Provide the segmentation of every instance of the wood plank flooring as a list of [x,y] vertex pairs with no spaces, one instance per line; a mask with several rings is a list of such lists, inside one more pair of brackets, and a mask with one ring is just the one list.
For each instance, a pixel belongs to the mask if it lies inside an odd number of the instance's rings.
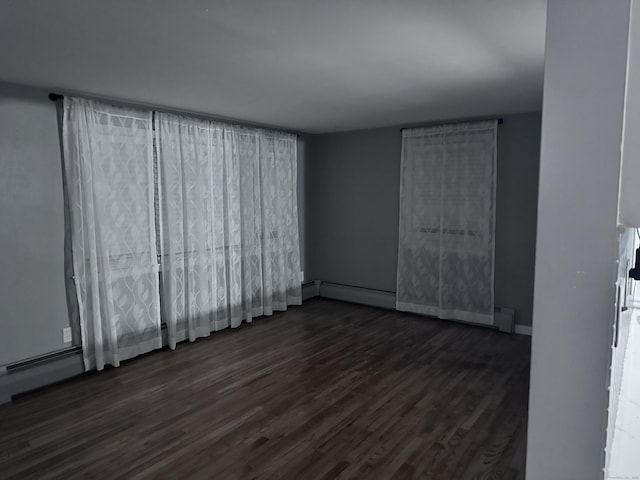
[[124,363],[120,368],[93,373],[17,398],[14,402],[0,407],[0,479],[96,478],[107,479],[173,478],[258,479],[524,479],[530,338],[402,313],[316,298],[303,305],[233,330],[222,331],[192,344],[180,344],[175,352],[163,350]]

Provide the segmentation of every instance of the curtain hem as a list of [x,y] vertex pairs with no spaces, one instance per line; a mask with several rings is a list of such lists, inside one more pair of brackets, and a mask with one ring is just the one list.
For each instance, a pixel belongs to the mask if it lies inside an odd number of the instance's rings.
[[119,347],[116,353],[109,355],[111,358],[107,360],[105,359],[99,366],[97,363],[95,354],[90,355],[85,352],[83,356],[84,361],[85,371],[90,371],[94,370],[101,371],[107,366],[119,367],[121,361],[125,361],[150,352],[162,348],[162,339],[159,331],[158,337],[129,347]]
[[396,301],[396,309],[400,311],[421,314],[447,320],[454,320],[492,326],[494,325],[494,314],[484,314],[475,312],[471,312],[453,309],[451,310],[443,309],[433,306],[416,304],[408,302],[404,302]]
[[252,323],[253,319],[265,316],[271,316],[274,312],[281,311],[287,311],[289,306],[297,306],[302,305],[302,296],[291,297],[285,304],[284,302],[274,303],[272,307],[258,307],[253,309],[242,317],[228,320],[216,320],[212,326],[208,330],[202,327],[197,329],[194,336],[190,338],[188,329],[181,329],[176,331],[175,344],[188,340],[193,342],[200,338],[205,338],[216,332],[230,328],[234,329],[240,327],[243,322]]

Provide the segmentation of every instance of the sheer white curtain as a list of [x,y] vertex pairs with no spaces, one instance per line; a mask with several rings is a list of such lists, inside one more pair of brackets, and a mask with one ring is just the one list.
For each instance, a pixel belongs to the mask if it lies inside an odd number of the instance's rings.
[[397,284],[397,309],[446,318],[492,325],[494,310],[494,240],[496,172],[496,121],[492,121],[403,130],[402,146],[399,245]]
[[157,116],[158,157],[160,169],[161,218],[163,271],[163,308],[171,348],[184,339],[194,340],[222,328],[236,327],[244,320],[251,322],[253,317],[272,314],[274,310],[286,310],[288,305],[301,304],[300,266],[296,182],[296,139],[294,135],[258,129],[233,126],[159,112]]
[[159,287],[154,216],[154,190],[152,124],[151,113],[105,105],[84,99],[65,97],[63,116],[63,142],[66,182],[68,196],[74,278],[77,294],[85,368],[102,370],[106,364],[118,366],[121,361],[161,346]]

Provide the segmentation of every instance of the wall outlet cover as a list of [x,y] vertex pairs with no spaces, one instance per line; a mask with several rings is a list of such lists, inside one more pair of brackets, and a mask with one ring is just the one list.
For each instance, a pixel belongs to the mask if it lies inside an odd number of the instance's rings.
[[66,327],[62,329],[63,337],[63,343],[68,343],[72,342],[72,332],[70,327]]

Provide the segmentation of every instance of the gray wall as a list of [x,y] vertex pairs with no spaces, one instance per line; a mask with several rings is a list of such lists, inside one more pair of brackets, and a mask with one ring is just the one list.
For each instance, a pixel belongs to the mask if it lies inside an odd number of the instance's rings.
[[629,5],[629,1],[604,2],[600,0],[582,0],[578,9],[574,1],[550,0],[548,4],[547,46],[545,67],[538,219],[527,459],[527,480],[572,479],[586,480],[602,478],[607,402],[607,391],[614,313],[614,284],[618,251],[616,216]]
[[[307,166],[308,223],[307,238],[309,252],[307,277],[337,283],[395,292],[397,263],[401,135],[398,128],[385,128],[315,136],[313,143],[314,156]],[[540,113],[506,116],[498,131],[498,172],[496,238],[496,270],[495,293],[496,305],[512,307],[517,311],[517,324],[531,325],[532,314],[540,128]]]
[[[0,366],[68,347],[62,340],[62,328],[69,326],[64,281],[64,218],[61,161],[56,108],[55,103],[49,101],[45,90],[0,83],[0,323],[2,330],[0,337]],[[309,137],[301,134],[298,138],[298,195],[301,255],[301,266],[304,271],[306,261],[305,234],[305,184]]]
[[314,155],[307,168],[309,178],[307,219],[309,228],[307,240],[310,253],[308,274],[314,279],[395,292],[398,239],[398,216],[401,132],[396,128],[386,128],[315,136]]
[[0,84],[0,319],[2,330],[0,337],[0,365],[16,361],[63,348],[62,328],[69,325],[64,284],[64,227],[62,177],[56,110],[55,105],[47,99],[46,92]]
[[540,113],[521,115],[505,116],[505,121],[498,129],[498,161],[496,201],[497,216],[496,220],[495,305],[516,308],[516,323],[530,326],[532,322],[533,294],[536,240],[536,229],[541,119]]

